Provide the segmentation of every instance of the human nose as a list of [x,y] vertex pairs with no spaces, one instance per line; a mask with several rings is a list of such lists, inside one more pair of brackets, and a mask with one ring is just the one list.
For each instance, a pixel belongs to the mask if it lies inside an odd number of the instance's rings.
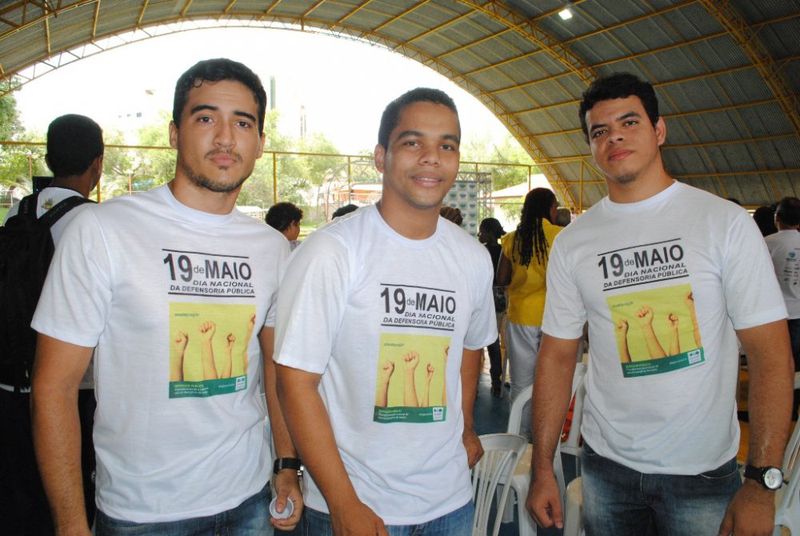
[[609,133],[607,137],[607,140],[612,143],[616,143],[624,140],[622,129],[612,126],[609,129]]
[[432,165],[438,165],[440,161],[439,148],[437,147],[427,146],[423,148],[420,160],[421,164]]
[[215,144],[219,146],[226,147],[231,147],[234,143],[233,129],[231,124],[223,121],[218,124],[215,134]]

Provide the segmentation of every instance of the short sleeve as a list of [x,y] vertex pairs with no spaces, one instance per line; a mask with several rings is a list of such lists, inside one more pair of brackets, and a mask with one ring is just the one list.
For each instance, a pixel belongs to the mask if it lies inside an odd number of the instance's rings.
[[464,347],[471,350],[482,348],[489,345],[497,339],[496,315],[492,290],[493,274],[491,258],[485,247],[478,260],[479,268],[476,272],[475,296],[472,298],[475,305],[470,317],[470,321],[464,341]]
[[554,241],[549,256],[546,278],[547,292],[542,328],[543,332],[555,337],[566,339],[575,339],[581,337],[583,333],[583,327],[587,318],[585,306],[574,277],[575,269],[567,262],[568,252],[564,250],[564,242],[559,235]]
[[81,210],[66,228],[57,245],[31,326],[38,332],[71,344],[87,347],[95,347],[105,326],[112,298],[111,281],[113,276],[107,249],[99,222],[93,210]]
[[740,210],[732,224],[725,247],[722,275],[722,282],[726,303],[727,311],[735,329],[745,329],[786,318],[787,314],[782,293],[776,278],[773,263],[766,244],[756,224],[746,212]]
[[276,339],[274,360],[279,364],[318,374],[324,373],[330,359],[337,332],[341,323],[346,304],[349,279],[348,255],[344,246],[335,238],[325,233],[317,232],[309,237],[291,256],[278,293],[276,323],[275,321]]

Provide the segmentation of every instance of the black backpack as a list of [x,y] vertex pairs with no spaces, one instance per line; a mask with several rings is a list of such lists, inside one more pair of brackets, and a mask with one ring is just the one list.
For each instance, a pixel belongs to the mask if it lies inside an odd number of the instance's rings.
[[17,214],[9,219],[0,229],[0,383],[14,386],[16,392],[29,386],[36,345],[36,333],[30,325],[54,251],[54,246],[50,230],[51,226],[70,210],[76,206],[90,201],[81,196],[72,196],[61,201],[50,209],[40,218],[36,218],[38,192],[21,199]]

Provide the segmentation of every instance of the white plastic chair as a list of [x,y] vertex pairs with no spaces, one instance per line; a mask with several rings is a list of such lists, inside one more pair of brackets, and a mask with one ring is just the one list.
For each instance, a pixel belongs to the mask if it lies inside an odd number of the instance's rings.
[[[515,494],[517,506],[517,515],[519,527],[519,536],[536,536],[536,525],[532,518],[528,515],[525,502],[530,484],[532,445],[528,443],[526,451],[517,465],[511,478],[511,487]],[[518,433],[520,429],[523,406],[532,398],[532,388],[521,393],[513,400],[509,416],[508,433]],[[561,457],[561,451],[564,447],[558,442],[554,458],[554,471],[562,498],[562,505],[565,492],[565,483]],[[583,386],[587,366],[583,363],[577,363],[573,378],[571,394],[575,395]],[[580,426],[582,414],[576,401],[569,437],[574,439],[576,452],[580,434]],[[505,508],[505,514],[503,522],[513,522],[513,508]],[[512,501],[514,497],[509,496],[508,502]],[[581,411],[583,402],[581,399],[580,406]]]
[[484,452],[482,457],[472,470],[472,478],[473,500],[475,504],[475,512],[472,536],[498,536],[506,497],[508,493],[508,486],[504,486],[502,493],[502,499],[498,504],[493,529],[488,533],[488,526],[490,519],[490,512],[499,484],[508,480],[514,468],[526,449],[527,439],[521,435],[502,433],[479,435]]
[[564,523],[563,536],[581,536],[583,533],[582,508],[582,477],[579,476],[572,480],[566,488],[566,496],[564,514]]

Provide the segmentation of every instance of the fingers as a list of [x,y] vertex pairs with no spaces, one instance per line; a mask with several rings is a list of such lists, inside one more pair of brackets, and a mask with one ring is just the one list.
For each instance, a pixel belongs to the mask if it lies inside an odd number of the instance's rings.
[[728,536],[732,534],[733,526],[733,517],[731,511],[726,511],[726,514],[720,526],[718,534],[720,536]]

